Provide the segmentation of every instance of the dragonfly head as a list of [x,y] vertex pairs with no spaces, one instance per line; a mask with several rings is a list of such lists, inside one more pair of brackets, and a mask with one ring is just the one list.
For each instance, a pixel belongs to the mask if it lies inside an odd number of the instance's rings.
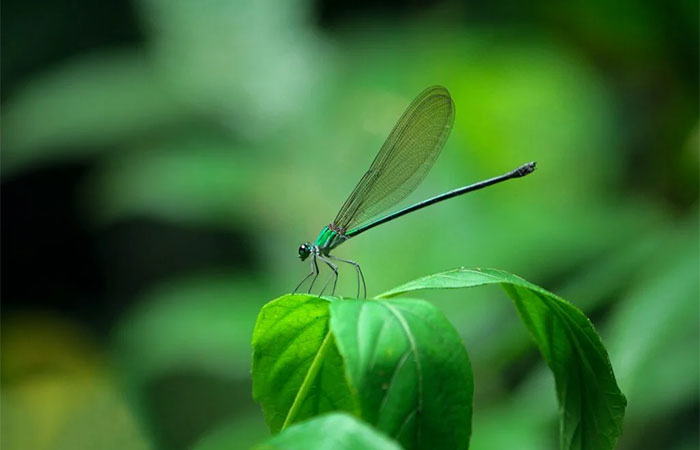
[[306,243],[301,244],[298,250],[298,254],[299,258],[303,261],[308,258],[311,252],[312,247],[310,243],[306,242]]

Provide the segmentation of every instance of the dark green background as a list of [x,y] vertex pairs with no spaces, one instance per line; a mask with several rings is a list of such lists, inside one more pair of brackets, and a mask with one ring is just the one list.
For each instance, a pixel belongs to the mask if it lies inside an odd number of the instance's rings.
[[[411,201],[502,173],[532,159],[539,163],[534,175],[433,207],[373,230],[335,252],[363,264],[370,296],[417,277],[459,266],[495,267],[514,272],[570,300],[589,314],[607,346],[619,383],[629,402],[620,448],[692,449],[698,447],[698,2],[513,2],[400,1],[365,2],[143,0],[131,2],[44,1],[2,2],[2,446],[9,448],[189,448],[214,429],[237,436],[243,447],[267,436],[260,409],[250,399],[250,337],[257,312],[266,301],[290,291],[308,269],[295,258],[298,244],[315,236],[334,216],[409,101],[428,85],[442,84],[452,92],[457,110],[453,133],[431,173]],[[462,334],[474,368],[475,389],[472,449],[557,447],[557,411],[553,381],[501,290],[427,293]],[[339,293],[354,294],[354,272],[342,272]]]

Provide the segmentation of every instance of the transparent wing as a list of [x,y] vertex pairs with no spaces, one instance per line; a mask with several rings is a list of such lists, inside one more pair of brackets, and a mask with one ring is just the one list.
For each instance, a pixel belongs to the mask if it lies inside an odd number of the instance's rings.
[[415,189],[425,177],[437,158],[450,132],[454,119],[454,105],[448,91],[444,87],[434,86],[425,90],[410,104],[393,129],[369,168],[343,205],[333,223],[339,228],[347,231],[365,222],[399,202]]

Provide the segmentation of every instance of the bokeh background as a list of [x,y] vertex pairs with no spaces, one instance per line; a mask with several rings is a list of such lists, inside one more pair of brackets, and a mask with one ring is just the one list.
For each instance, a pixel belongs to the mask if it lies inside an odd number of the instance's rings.
[[[532,159],[538,162],[536,174],[430,208],[376,229],[341,247],[335,254],[362,262],[371,296],[414,278],[460,266],[502,268],[554,291],[584,309],[600,331],[629,404],[620,448],[698,449],[698,283],[698,3],[694,0],[621,2],[403,1],[140,0],[104,2],[2,1],[2,447],[8,449],[213,448],[213,436],[230,435],[244,448],[268,436],[260,408],[250,399],[250,339],[257,312],[264,303],[291,290],[309,269],[296,258],[297,247],[330,221],[369,164],[404,107],[426,86],[442,83],[453,93],[457,112],[452,135],[429,177],[410,199],[419,199],[504,172]],[[553,382],[504,292],[488,288],[424,294],[442,309],[464,338],[476,375],[472,449],[544,449],[557,447],[557,410]],[[354,295],[354,272],[343,270],[338,293]]]

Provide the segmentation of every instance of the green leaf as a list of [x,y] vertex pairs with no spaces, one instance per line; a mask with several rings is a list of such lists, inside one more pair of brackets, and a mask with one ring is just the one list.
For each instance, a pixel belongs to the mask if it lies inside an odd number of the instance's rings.
[[381,301],[326,298],[302,295],[280,297],[263,308],[254,332],[253,380],[254,397],[262,404],[270,429],[275,432],[296,421],[330,410],[347,410],[361,415],[363,419],[402,443],[407,448],[432,448],[437,444],[445,448],[466,448],[470,437],[473,382],[468,356],[457,333],[444,316],[430,303],[419,300],[402,299]]
[[494,269],[466,269],[462,268],[421,278],[384,293],[380,297],[386,298],[421,289],[460,288],[500,283],[514,302],[520,315],[554,375],[559,403],[561,408],[560,445],[561,449],[613,449],[620,434],[626,401],[618,386],[606,351],[592,324],[580,310],[561,298],[512,274]]
[[[343,450],[367,449],[380,450],[400,450],[401,448],[398,444],[350,415],[338,413],[324,415],[293,426],[262,444],[256,447],[257,450],[270,450],[274,449],[285,450],[320,450],[324,449]],[[223,448],[235,448],[236,443],[232,442],[230,447],[219,447]]]
[[380,300],[342,300],[331,304],[331,326],[340,352],[343,357],[350,382],[359,396],[363,419],[399,442],[406,448],[467,448],[471,429],[473,381],[469,359],[458,334],[440,311],[428,302],[410,299]]
[[253,334],[253,357],[252,370],[254,399],[261,403],[268,425],[274,434],[292,423],[329,411],[341,410],[357,412],[358,408],[355,397],[352,393],[346,379],[343,362],[339,354],[329,326],[329,303],[334,299],[305,295],[287,295],[274,300],[263,307],[257,320]]

